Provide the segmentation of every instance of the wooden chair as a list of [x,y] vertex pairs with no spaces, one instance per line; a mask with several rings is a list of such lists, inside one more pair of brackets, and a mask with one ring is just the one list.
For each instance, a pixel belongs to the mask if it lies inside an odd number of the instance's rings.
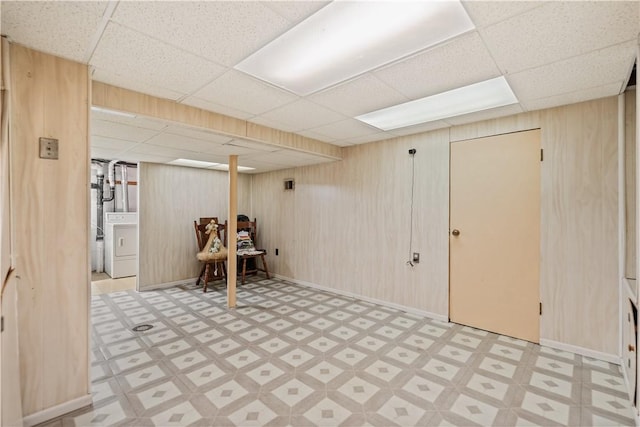
[[[219,279],[226,280],[226,258],[220,260],[200,261],[203,265],[196,284],[197,287],[202,279],[203,281],[203,292],[207,292],[207,285],[209,281]],[[194,221],[194,227],[199,251],[202,251],[207,243],[210,235],[206,233],[206,228],[210,221],[213,220],[217,221],[217,217],[212,217],[210,218],[200,218],[201,223]],[[225,224],[218,224],[218,230],[217,228],[218,237],[224,242],[226,239],[226,231],[223,238],[220,233],[226,230]],[[208,220],[204,224],[203,220]]]
[[[259,269],[256,262],[256,269],[248,272],[253,275],[258,271],[262,271],[266,274],[267,280],[271,277],[268,270],[268,266],[265,259],[266,251],[265,249],[257,249],[257,222],[255,217],[253,221],[237,221],[237,231],[247,231],[255,249],[252,251],[244,252],[239,249],[237,255],[237,264],[239,268],[238,272],[241,276],[241,284],[244,285],[247,272],[247,261],[251,259],[257,260],[258,258],[261,260],[263,268]],[[225,220],[225,230],[228,230],[227,225],[229,224]],[[225,232],[225,245],[227,244],[226,239],[227,237]]]

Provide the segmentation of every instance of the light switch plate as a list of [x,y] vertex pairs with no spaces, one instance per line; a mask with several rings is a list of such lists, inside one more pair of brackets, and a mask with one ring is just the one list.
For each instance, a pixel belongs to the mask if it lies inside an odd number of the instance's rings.
[[45,159],[58,159],[58,139],[39,137],[40,151],[40,158]]

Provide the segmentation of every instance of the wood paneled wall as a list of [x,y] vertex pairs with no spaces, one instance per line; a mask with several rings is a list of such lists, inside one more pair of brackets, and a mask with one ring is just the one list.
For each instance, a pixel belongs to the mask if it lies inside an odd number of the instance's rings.
[[[29,415],[88,395],[89,305],[89,160],[88,145],[89,79],[87,66],[27,49],[17,45],[11,45],[12,100],[11,133],[11,176],[15,266],[18,280],[19,344],[21,366],[22,398],[24,414]],[[46,160],[39,158],[39,136],[59,139],[59,160]]]
[[[139,218],[139,253],[138,289],[142,290],[169,283],[193,278],[198,276],[201,267],[196,259],[197,247],[193,223],[198,217],[217,216],[222,223],[227,218],[229,194],[229,178],[227,172],[149,163],[141,163],[138,170]],[[240,173],[238,181],[238,212],[251,215],[251,177]]]
[[[275,273],[323,286],[426,311],[447,318],[448,312],[449,142],[541,127],[545,160],[542,167],[541,296],[545,311],[541,319],[541,338],[612,355],[617,354],[618,321],[617,170],[617,98],[608,98],[568,106],[469,124],[432,132],[346,148],[341,162],[255,175],[253,179],[253,210],[262,226],[261,242],[269,251],[268,261]],[[421,253],[421,262],[411,269],[405,263],[409,258],[411,159],[406,151],[416,147],[414,203],[413,252]],[[293,193],[283,191],[283,178],[296,178],[296,187]],[[280,248],[280,256],[274,256],[274,248]]]
[[[252,191],[254,212],[261,226],[260,245],[269,250],[268,261],[271,269],[281,275],[375,299],[382,300],[446,316],[448,304],[448,130],[352,147],[346,150],[343,161],[264,174],[254,176]],[[415,147],[415,181],[413,207],[413,228],[411,222],[412,159],[407,151]],[[421,253],[421,262],[412,268],[405,263],[409,260],[411,233],[413,242],[412,251]],[[295,178],[295,191],[285,191],[282,184],[285,178]],[[275,248],[279,248],[279,255],[275,257]]]
[[625,243],[625,277],[632,279],[636,279],[636,161],[636,90],[628,90],[625,94],[625,216],[626,220],[625,229],[626,238]]

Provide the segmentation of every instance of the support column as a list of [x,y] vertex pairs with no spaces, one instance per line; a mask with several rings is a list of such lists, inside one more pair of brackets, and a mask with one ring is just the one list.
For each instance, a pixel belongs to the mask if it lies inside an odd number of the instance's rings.
[[236,256],[237,244],[237,155],[229,155],[229,198],[227,232],[228,251],[227,272],[227,300],[228,308],[234,308],[236,304],[237,260]]

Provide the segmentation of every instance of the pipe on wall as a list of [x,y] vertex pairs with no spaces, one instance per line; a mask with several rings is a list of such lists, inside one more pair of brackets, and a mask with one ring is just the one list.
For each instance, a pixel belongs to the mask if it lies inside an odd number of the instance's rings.
[[123,212],[129,212],[128,190],[128,186],[127,165],[125,164],[120,164],[121,175],[121,179],[122,199]]

